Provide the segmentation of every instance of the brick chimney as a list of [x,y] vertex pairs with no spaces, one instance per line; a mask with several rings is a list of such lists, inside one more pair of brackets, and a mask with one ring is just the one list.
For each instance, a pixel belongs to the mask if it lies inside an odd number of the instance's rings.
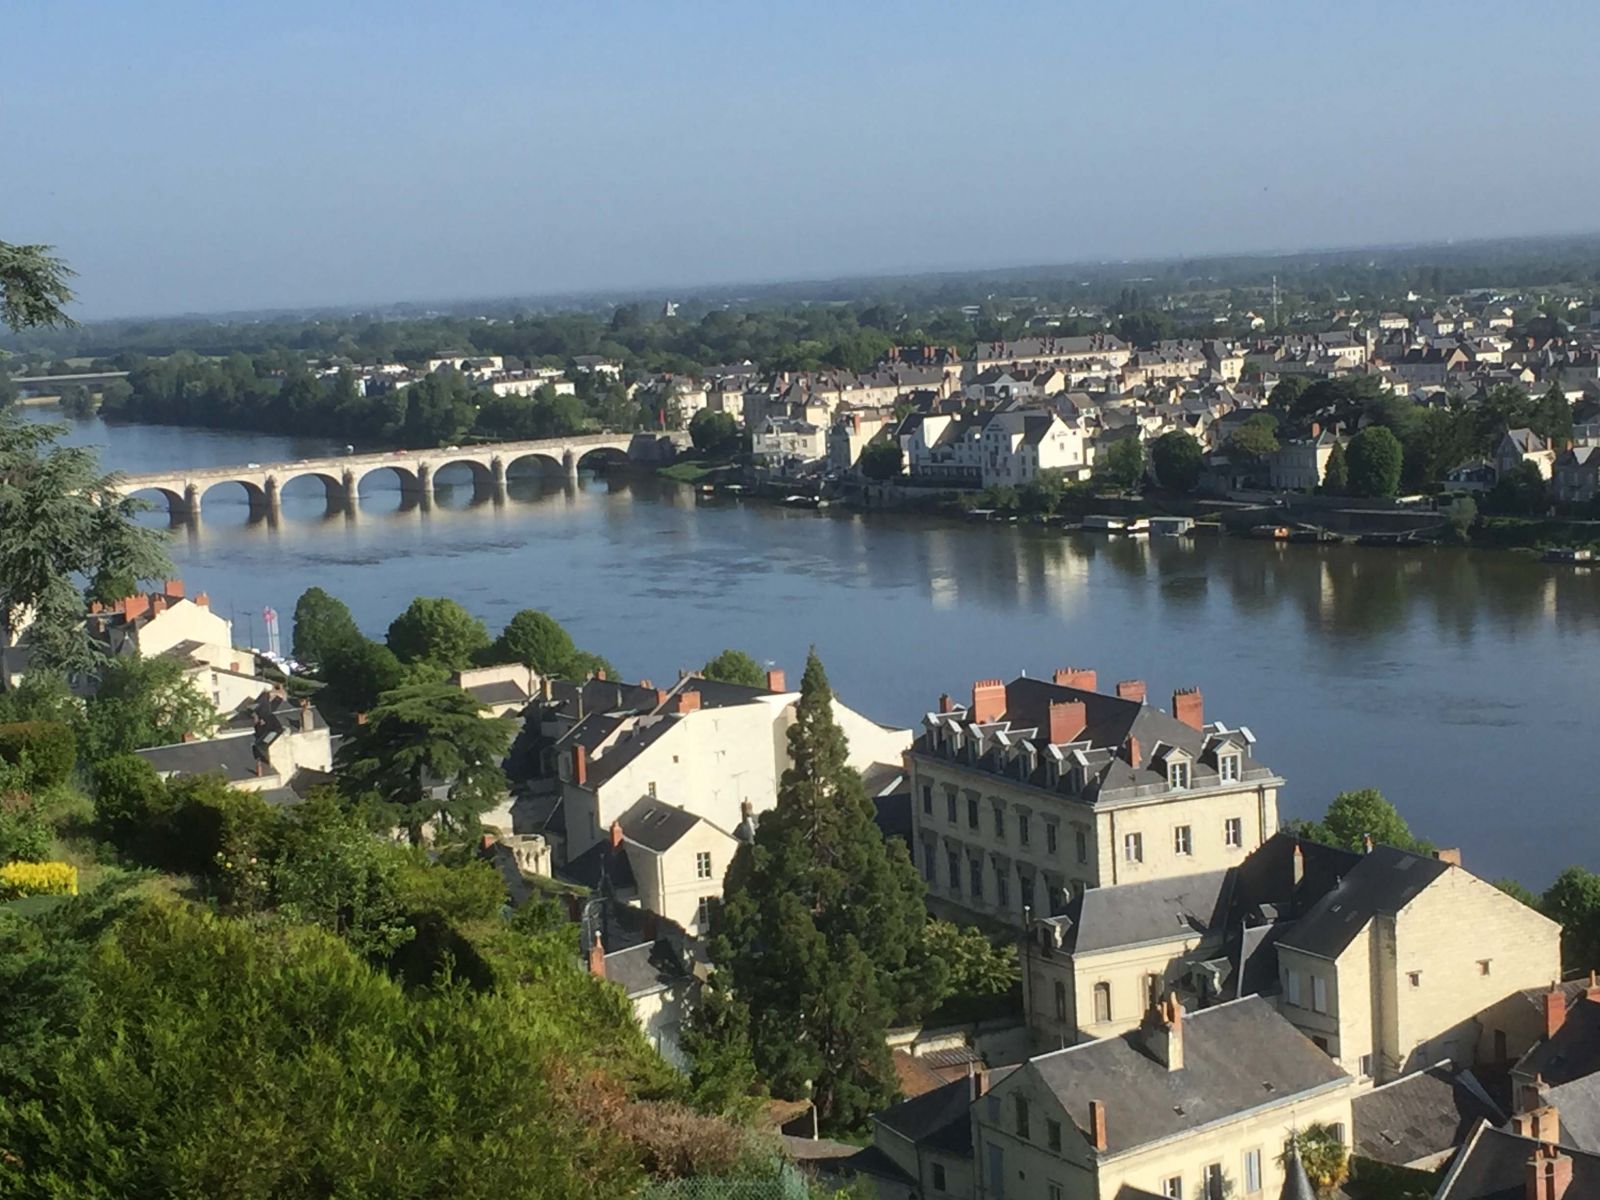
[[603,682],[607,680],[606,672],[604,668],[599,668],[594,673],[593,677],[597,680]]
[[147,612],[150,606],[149,599],[143,595],[128,596],[125,600],[118,601],[117,609],[122,612],[127,622],[132,623]]
[[785,671],[776,668],[767,670],[767,688],[769,692],[780,693],[787,692]]
[[1199,688],[1178,689],[1173,693],[1172,704],[1172,714],[1174,718],[1197,731],[1204,730],[1204,714],[1203,697]]
[[1146,700],[1147,690],[1145,682],[1141,680],[1125,680],[1117,683],[1116,688],[1116,695],[1121,699],[1142,703]]
[[623,841],[624,834],[619,820],[614,819],[610,826],[609,833],[610,844],[613,850],[620,848]]
[[938,712],[943,713],[949,713],[953,711],[954,707],[952,697],[947,693],[942,693],[939,698]]
[[667,689],[655,688],[655,707],[659,709],[667,704],[669,696]]
[[605,978],[605,952],[601,936],[597,931],[593,937],[588,953],[587,960],[588,970],[590,974],[601,978]]
[[266,763],[262,759],[258,758],[254,762],[254,773],[256,777],[264,777],[266,773]]
[[1304,878],[1304,852],[1297,842],[1292,849],[1292,885],[1298,887]]
[[197,734],[192,731],[185,731],[182,735],[182,741],[186,743],[197,741]]
[[313,728],[313,719],[309,699],[303,698],[299,700],[299,715],[300,729],[304,732],[311,732]]
[[1595,970],[1591,970],[1584,998],[1593,1003],[1600,1003],[1600,981]]
[[368,724],[368,714],[364,712],[359,712],[355,714],[355,722],[357,726],[364,726]]
[[572,752],[572,775],[573,781],[578,787],[586,786],[587,780],[587,751],[582,745],[575,745]]
[[149,604],[150,611],[153,615],[162,613],[167,609],[168,605],[167,598],[163,595],[157,594],[151,597]]
[[1049,742],[1053,745],[1061,745],[1072,742],[1086,729],[1086,704],[1082,701],[1052,701],[1049,706]]
[[1093,1148],[1100,1153],[1107,1149],[1107,1117],[1105,1104],[1098,1100],[1091,1100],[1089,1104],[1090,1141]]
[[182,579],[169,579],[164,582],[163,592],[168,598],[179,599],[185,597],[185,587]]
[[1544,1035],[1547,1038],[1553,1037],[1566,1021],[1566,994],[1558,982],[1553,982],[1549,991],[1543,995]]
[[201,607],[209,608],[209,595],[205,592],[200,592],[193,599],[193,603]]
[[980,1068],[971,1072],[970,1077],[971,1099],[977,1100],[988,1093],[990,1086],[990,1076],[987,1069]]
[[1364,854],[1370,854],[1374,847],[1374,839],[1370,833],[1364,833],[1362,836],[1362,850]]
[[1455,866],[1462,866],[1461,848],[1441,848],[1433,852],[1434,859]]
[[697,690],[685,690],[677,693],[674,711],[679,714],[685,714],[699,710],[701,706],[701,696]]
[[1166,997],[1161,999],[1152,998],[1153,1006],[1145,1017],[1145,1040],[1147,1048],[1154,1058],[1170,1072],[1184,1070],[1183,1009],[1173,992]]
[[976,724],[987,724],[996,721],[1004,714],[1006,707],[1006,693],[1004,683],[997,679],[975,681],[972,691],[972,704],[969,713],[969,720]]
[[1553,1146],[1541,1146],[1529,1160],[1526,1167],[1526,1200],[1565,1200],[1573,1181],[1573,1160]]
[[1089,691],[1097,690],[1097,672],[1092,669],[1068,667],[1058,669],[1054,672],[1053,681],[1055,685]]
[[1124,755],[1131,766],[1138,768],[1141,764],[1141,748],[1138,738],[1130,735],[1124,746]]

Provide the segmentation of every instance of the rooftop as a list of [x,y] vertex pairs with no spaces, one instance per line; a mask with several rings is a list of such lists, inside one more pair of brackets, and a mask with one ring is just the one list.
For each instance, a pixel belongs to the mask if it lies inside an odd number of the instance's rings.
[[1506,1119],[1469,1071],[1456,1072],[1447,1061],[1360,1094],[1353,1101],[1353,1128],[1356,1154],[1375,1161],[1403,1166],[1447,1152],[1460,1145],[1483,1120],[1497,1124]]
[[1279,941],[1282,945],[1328,960],[1336,959],[1377,914],[1394,915],[1451,867],[1448,862],[1377,844],[1370,852],[1360,856],[1354,867]]

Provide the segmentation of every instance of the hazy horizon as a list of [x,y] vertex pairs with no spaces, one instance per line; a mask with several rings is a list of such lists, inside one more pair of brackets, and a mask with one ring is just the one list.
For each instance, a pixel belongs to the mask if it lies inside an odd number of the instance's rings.
[[[864,11],[834,3],[753,7],[468,3],[451,8],[288,2],[259,13],[175,1],[134,9],[71,1],[7,14],[12,80],[0,119],[0,239],[52,243],[77,271],[81,319],[452,302],[482,298],[687,289],[1068,264],[1561,235],[1596,227],[1587,195],[1600,185],[1600,157],[1567,152],[1600,142],[1600,115],[1562,97],[1585,94],[1590,10],[1573,2],[1548,6],[1538,22],[1510,23],[1439,2],[1300,13],[1247,4],[1205,16],[1172,2],[1079,11],[1031,2],[953,13],[889,3]],[[1542,180],[1552,155],[1565,165],[1558,188]]]

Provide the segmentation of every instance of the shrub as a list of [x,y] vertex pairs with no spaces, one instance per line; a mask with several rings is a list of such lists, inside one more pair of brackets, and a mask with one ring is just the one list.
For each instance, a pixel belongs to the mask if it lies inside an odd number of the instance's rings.
[[104,761],[94,773],[94,810],[97,823],[107,838],[124,851],[142,856],[147,842],[153,844],[157,835],[164,831],[171,814],[171,803],[165,786],[151,765],[135,754],[122,754]]
[[52,787],[67,781],[72,775],[77,759],[77,739],[71,727],[61,722],[34,720],[0,725],[0,760],[19,765],[26,759],[29,786],[36,788]]
[[36,800],[25,792],[0,790],[0,863],[16,860],[35,862],[43,859],[49,852],[52,839],[50,825],[45,819]]
[[12,862],[0,867],[0,900],[9,900],[38,895],[76,895],[78,890],[77,871],[75,866],[61,862]]

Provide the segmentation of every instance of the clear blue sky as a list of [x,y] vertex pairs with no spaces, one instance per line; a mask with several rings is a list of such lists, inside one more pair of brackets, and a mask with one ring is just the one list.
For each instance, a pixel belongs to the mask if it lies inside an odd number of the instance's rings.
[[481,296],[1164,255],[1590,230],[1600,224],[1600,110],[1594,103],[1594,0],[1547,3],[1525,13],[1483,3],[981,3],[467,0],[451,3],[0,0],[0,239],[55,243],[79,270],[80,315],[95,316]]

